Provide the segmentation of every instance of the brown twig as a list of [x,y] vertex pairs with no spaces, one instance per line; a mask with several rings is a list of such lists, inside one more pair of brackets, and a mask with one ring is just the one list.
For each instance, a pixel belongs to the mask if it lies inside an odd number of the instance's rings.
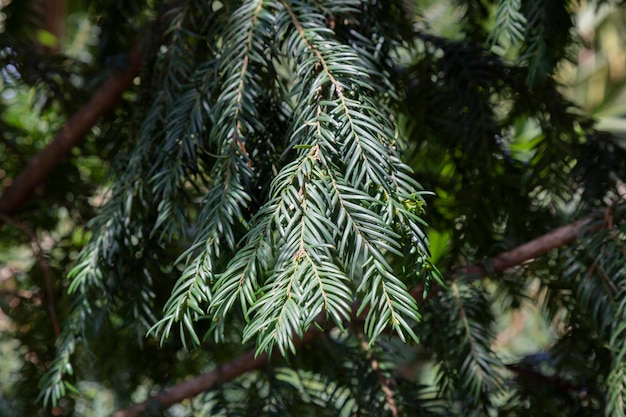
[[[452,274],[451,278],[462,277],[469,280],[479,279],[494,273],[502,272],[508,268],[514,267],[530,261],[554,249],[569,245],[575,241],[583,230],[590,232],[595,231],[602,227],[604,223],[599,223],[592,226],[589,224],[595,219],[595,215],[590,215],[573,223],[563,226],[541,236],[484,262],[460,268]],[[419,302],[424,301],[423,292],[425,287],[421,286],[417,286],[410,292]],[[428,297],[441,290],[437,287],[429,290]],[[490,264],[490,268],[485,267]]]
[[[135,417],[141,415],[147,411],[157,411],[165,409],[185,399],[191,398],[216,386],[232,380],[237,377],[250,371],[261,368],[269,362],[269,357],[266,353],[256,356],[254,350],[250,350],[225,364],[217,366],[214,370],[185,381],[128,408],[115,412],[111,417]],[[305,333],[302,338],[294,340],[294,347],[299,348],[323,333],[314,325],[313,328]],[[325,317],[319,316],[316,321],[321,326],[325,321]]]
[[32,251],[38,261],[43,273],[46,287],[46,293],[48,304],[48,308],[54,332],[56,337],[59,337],[61,332],[59,323],[56,312],[56,305],[52,281],[52,274],[50,270],[49,263],[45,257],[43,249],[40,244],[37,235],[26,225],[16,221],[4,214],[0,212],[0,220],[1,220],[28,235],[31,240]]
[[[152,397],[145,401],[114,413],[112,417],[136,417],[147,410],[151,404],[156,404],[159,409],[165,409],[187,398],[191,398],[220,384],[231,380],[247,372],[264,366],[268,362],[268,358],[265,354],[255,358],[254,351],[250,351],[213,370],[174,386],[163,392]],[[589,216],[575,222],[557,229],[518,247],[495,257],[490,260],[491,272],[501,272],[508,268],[522,264],[555,249],[573,243],[582,232],[591,232],[599,229],[604,223],[592,224],[596,216]],[[460,269],[452,278],[461,275],[474,279],[478,279],[487,275],[487,270],[482,264],[478,264]],[[319,336],[322,332],[317,327],[313,327],[304,334],[302,339],[294,341],[294,345],[298,347]],[[413,289],[412,294],[418,301],[423,301],[423,287]],[[320,316],[317,323],[325,323],[325,316]],[[434,294],[439,290],[435,289],[428,294]]]
[[176,385],[142,402],[125,409],[115,412],[111,417],[125,417],[138,416],[144,413],[148,410],[158,410],[167,408],[185,399],[193,397],[221,383],[227,382],[244,373],[260,368],[268,363],[268,354],[262,354],[256,358],[253,350],[246,353],[223,365],[219,366],[211,372],[205,373]]
[[[484,266],[487,262],[460,269],[456,275],[468,276],[478,278],[488,275],[488,272],[498,273],[512,267],[517,266],[544,254],[553,249],[565,246],[570,244],[576,240],[585,226],[593,220],[596,216],[589,216],[570,224],[556,229],[542,236],[501,254],[493,258],[487,263],[491,265],[490,272]],[[595,231],[601,227],[603,223],[599,223],[596,227],[592,228]]]
[[0,197],[0,213],[10,216],[16,213],[23,204],[47,178],[57,165],[68,155],[72,148],[82,141],[85,136],[101,117],[108,113],[117,103],[121,99],[123,92],[131,86],[134,78],[138,75],[142,61],[140,54],[134,50],[130,55],[130,66],[125,69],[116,71],[110,75],[96,91],[89,101],[75,114],[66,123],[49,144],[32,159],[27,167],[22,170]]

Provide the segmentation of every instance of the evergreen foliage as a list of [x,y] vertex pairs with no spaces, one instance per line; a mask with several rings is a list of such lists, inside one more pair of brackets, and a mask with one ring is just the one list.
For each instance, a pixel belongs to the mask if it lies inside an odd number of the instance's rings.
[[[22,288],[43,295],[44,282],[54,282],[46,300],[62,319],[61,334],[54,335],[41,304],[0,291],[2,310],[11,317],[11,334],[30,354],[0,397],[0,414],[38,415],[40,408],[54,415],[91,415],[85,402],[90,381],[112,393],[117,408],[196,375],[242,357],[250,348],[269,362],[169,410],[154,399],[147,401],[146,415],[276,416],[626,415],[626,232],[624,196],[626,149],[618,137],[595,129],[593,120],[566,97],[556,72],[581,46],[573,31],[576,2],[503,0],[442,2],[394,0],[209,0],[68,2],[69,10],[87,13],[81,21],[101,31],[84,46],[86,56],[44,47],[42,1],[13,1],[3,6],[5,37],[0,45],[0,122],[2,175],[14,179],[26,163],[101,84],[129,66],[128,51],[138,51],[144,60],[140,75],[111,113],[101,119],[76,152],[58,168],[40,193],[13,218],[2,215],[1,249],[26,251],[31,243],[24,223],[36,230],[35,239],[55,241],[46,258],[13,278]],[[529,309],[553,328],[550,343],[508,354],[498,347],[498,329],[504,316]],[[577,239],[503,271],[494,269],[492,258],[579,218],[589,218]],[[12,114],[10,105],[29,106],[39,122],[29,124]],[[438,29],[437,7],[459,18],[444,30]]]

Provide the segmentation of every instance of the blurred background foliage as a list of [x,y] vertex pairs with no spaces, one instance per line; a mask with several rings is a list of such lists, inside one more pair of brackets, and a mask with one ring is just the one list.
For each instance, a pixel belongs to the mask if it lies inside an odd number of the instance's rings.
[[[482,261],[579,217],[589,207],[602,207],[624,196],[623,162],[605,161],[611,154],[620,159],[626,146],[626,9],[620,2],[567,2],[567,7],[535,11],[532,1],[459,1],[417,0],[407,8],[419,35],[397,59],[405,65],[397,71],[407,91],[400,123],[408,140],[404,154],[425,189],[434,191],[427,208],[432,260],[446,273],[462,264]],[[222,349],[184,350],[176,336],[162,347],[153,339],[138,340],[132,329],[124,332],[123,317],[100,317],[93,324],[92,350],[79,351],[77,361],[97,365],[82,368],[76,386],[81,394],[68,396],[52,409],[43,409],[38,401],[39,381],[55,355],[58,325],[67,315],[73,300],[67,296],[68,272],[90,236],[87,224],[106,196],[114,156],[130,144],[116,138],[132,138],[140,126],[128,119],[141,104],[141,86],[127,93],[112,114],[101,120],[14,219],[2,218],[0,234],[0,415],[9,417],[47,415],[104,416],[130,401],[137,401],[167,385],[210,368],[242,351],[236,340]],[[0,191],[7,187],[29,160],[45,145],[108,75],[128,64],[126,53],[135,46],[162,6],[157,1],[91,0],[46,1],[40,0],[0,0]],[[568,303],[554,300],[557,287],[575,299],[575,286],[564,288],[562,258],[576,260],[595,255],[592,241],[585,247],[559,251],[511,273],[484,282],[484,294],[471,284],[460,285],[457,298],[478,321],[495,323],[489,343],[501,363],[514,364],[515,369],[501,369],[503,375],[518,375],[517,393],[494,393],[488,402],[503,415],[519,415],[520,404],[542,404],[545,415],[598,415],[604,408],[598,376],[608,375],[607,369],[589,369],[586,359],[605,367],[607,354],[578,336],[599,327],[580,318],[578,329],[565,328]],[[339,338],[313,342],[291,367],[276,366],[242,378],[226,387],[170,409],[169,415],[212,415],[230,408],[255,409],[272,394],[294,413],[300,405],[288,402],[300,382],[307,415],[314,415],[327,399],[310,397],[316,383],[327,387],[348,375],[333,375],[306,360],[306,352],[322,351],[341,359]],[[375,347],[397,359],[385,364],[407,378],[396,388],[417,396],[426,409],[408,415],[462,415],[463,399],[455,412],[440,403],[433,385],[453,384],[455,369],[445,370],[436,358],[449,346],[432,331],[421,335],[426,347],[410,348],[391,342]],[[449,309],[451,293],[428,302],[425,321],[435,320],[438,309]],[[170,291],[166,278],[155,280],[156,305],[163,305]],[[356,358],[352,376],[377,378]],[[613,194],[605,192],[609,166],[618,185]],[[601,154],[588,144],[596,139],[607,147]],[[58,14],[44,13],[48,3],[58,3]],[[573,25],[550,23],[552,19],[568,19],[571,12]],[[592,120],[613,137],[589,129]],[[544,36],[538,33],[556,28],[562,31]],[[165,250],[179,253],[184,248],[170,247]],[[372,399],[363,392],[363,406]],[[501,3],[513,5],[507,14]],[[537,374],[546,380],[537,387]],[[587,187],[577,187],[583,177]],[[586,352],[575,357],[566,352]],[[493,318],[479,318],[487,311]],[[146,64],[143,76],[152,69]]]

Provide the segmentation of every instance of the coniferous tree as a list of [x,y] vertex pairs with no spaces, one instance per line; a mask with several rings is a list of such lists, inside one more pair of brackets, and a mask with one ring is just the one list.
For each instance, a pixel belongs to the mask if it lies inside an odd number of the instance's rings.
[[[113,394],[118,416],[145,415],[415,416],[448,415],[626,415],[626,283],[624,203],[626,152],[618,137],[595,129],[593,120],[564,96],[557,72],[582,46],[573,29],[574,1],[243,0],[210,0],[68,2],[69,11],[84,10],[88,15],[69,29],[90,39],[82,51],[53,47],[44,21],[47,1],[12,1],[3,7],[1,135],[3,186],[0,207],[3,224],[2,248],[31,245],[35,263],[28,274],[14,275],[23,295],[4,294],[2,308],[14,323],[13,336],[28,352],[0,406],[9,415],[36,415],[39,406],[55,415],[90,414],[84,398],[91,382]],[[531,304],[554,329],[554,338],[539,351],[507,356],[496,348],[497,316],[526,310]],[[33,122],[21,120],[10,105],[32,105]],[[167,410],[189,397],[184,409]]]

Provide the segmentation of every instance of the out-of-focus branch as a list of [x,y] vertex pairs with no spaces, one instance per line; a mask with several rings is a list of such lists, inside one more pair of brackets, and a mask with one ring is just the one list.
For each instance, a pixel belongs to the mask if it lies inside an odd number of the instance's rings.
[[108,113],[115,106],[122,96],[123,92],[131,86],[134,78],[138,75],[142,61],[141,55],[137,51],[133,51],[130,55],[130,65],[126,68],[113,72],[96,91],[91,98],[77,113],[73,115],[45,148],[39,152],[13,181],[0,197],[0,213],[10,216],[16,213],[22,205],[47,178],[50,174],[69,153],[72,148],[82,141],[85,136],[101,117]]
[[33,252],[38,261],[44,275],[49,314],[53,329],[56,337],[58,337],[61,332],[59,323],[56,312],[56,303],[54,295],[54,290],[52,280],[52,274],[47,260],[36,233],[27,226],[14,220],[0,212],[0,220],[20,230],[30,237]]
[[[268,363],[269,357],[266,353],[256,356],[253,349],[229,362],[219,366],[211,371],[185,381],[128,408],[115,412],[111,417],[135,417],[165,409],[185,399],[191,398],[216,386],[232,380],[241,375],[253,370],[261,368]],[[323,332],[314,327],[305,333],[302,338],[294,340],[294,346],[297,348],[311,341]],[[316,321],[320,324],[326,320],[321,315]]]
[[[247,372],[260,368],[268,363],[268,356],[264,354],[255,358],[254,351],[250,351],[211,371],[176,385],[167,390],[131,407],[117,411],[112,417],[136,417],[147,411],[165,409],[187,398],[191,398],[220,384],[231,380]],[[490,272],[501,272],[508,268],[525,263],[554,249],[568,245],[574,242],[581,233],[595,231],[605,226],[605,222],[600,221],[594,223],[595,216],[589,216],[541,236],[516,248],[501,254],[479,265],[475,265],[462,268],[450,278],[461,275],[477,279],[486,276]],[[302,338],[293,342],[296,348],[322,334],[318,327],[312,327]],[[423,288],[415,288],[411,294],[419,301],[424,301],[423,294]],[[322,315],[317,319],[318,323],[326,323],[326,318]],[[490,265],[489,269],[483,265]],[[434,294],[437,290],[428,293]],[[327,330],[330,325],[326,324]]]
[[43,49],[45,47],[49,48],[50,51],[55,53],[59,51],[63,39],[66,26],[67,4],[67,0],[37,0],[34,5],[36,11],[42,18],[43,22],[41,28],[45,30],[50,34],[54,36],[54,43],[46,45],[39,44],[38,46]]
[[268,361],[268,354],[263,354],[255,358],[253,350],[246,353],[223,365],[221,365],[212,371],[187,380],[168,389],[142,402],[125,409],[120,410],[114,413],[111,417],[132,417],[147,414],[146,411],[158,411],[169,407],[185,399],[193,397],[221,383],[228,382],[236,377],[252,370],[262,368]]
[[392,387],[396,386],[394,380],[385,376],[378,361],[369,345],[368,341],[362,331],[357,331],[361,348],[366,354],[371,367],[375,374],[379,384],[384,394],[387,405],[392,417],[399,417],[401,410],[394,397]]

